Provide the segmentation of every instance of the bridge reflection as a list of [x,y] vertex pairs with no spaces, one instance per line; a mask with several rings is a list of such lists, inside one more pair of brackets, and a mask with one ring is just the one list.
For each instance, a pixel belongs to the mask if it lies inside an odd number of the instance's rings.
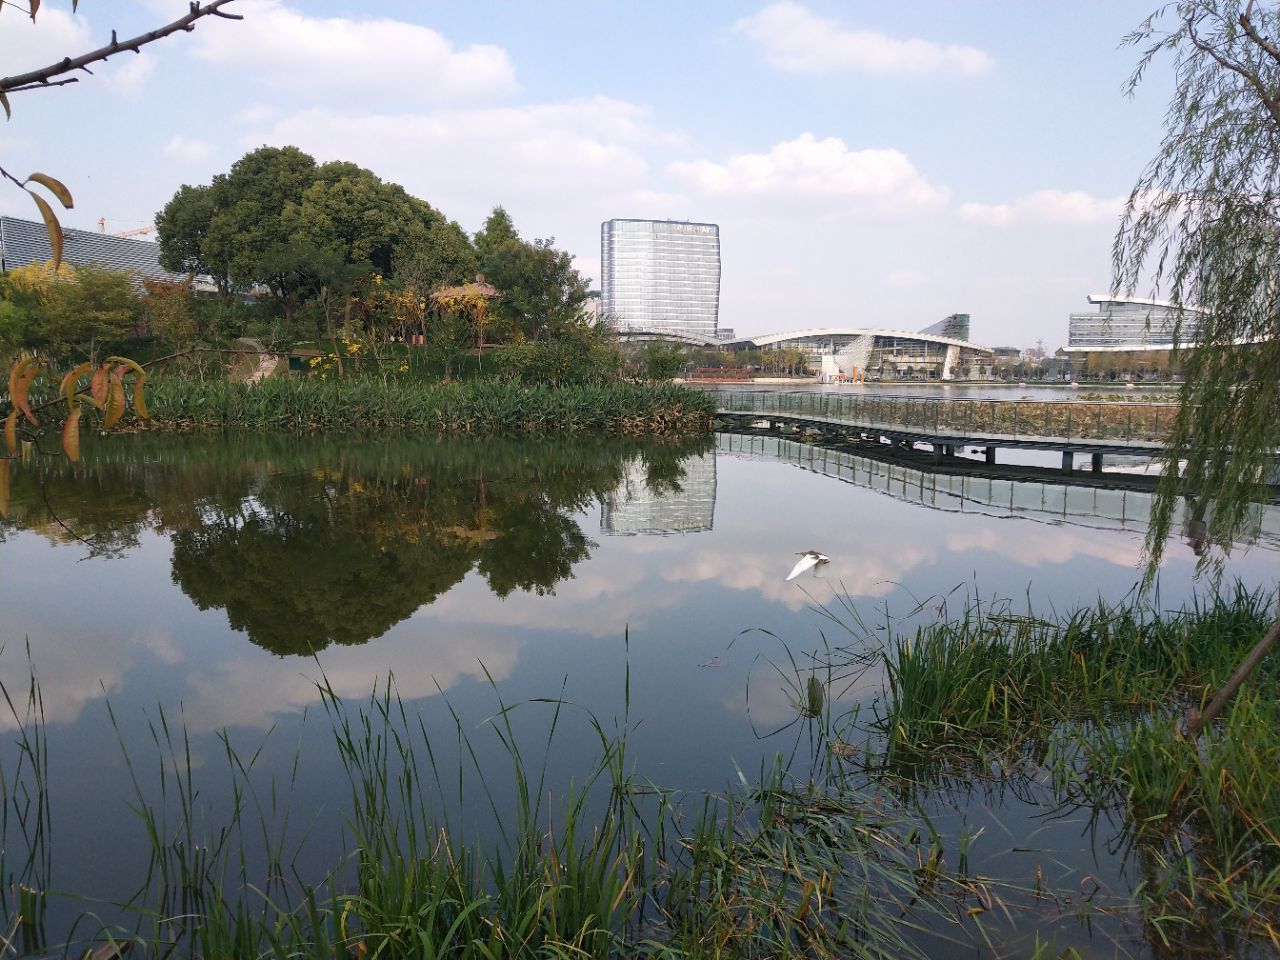
[[[785,461],[793,466],[933,509],[1001,517],[1018,517],[1048,523],[1065,523],[1084,527],[1145,533],[1153,497],[1150,478],[1106,474],[1115,484],[1075,485],[1061,481],[997,476],[972,470],[960,472],[934,472],[914,465],[861,456],[853,450],[791,440],[771,434],[723,432],[716,433],[716,454],[740,458]],[[1269,549],[1280,549],[1280,507],[1273,503],[1254,506],[1246,540]],[[1177,530],[1182,526],[1181,515],[1175,521]]]

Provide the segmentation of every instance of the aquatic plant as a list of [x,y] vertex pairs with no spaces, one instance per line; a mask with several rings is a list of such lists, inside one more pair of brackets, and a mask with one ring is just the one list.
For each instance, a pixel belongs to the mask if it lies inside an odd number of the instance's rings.
[[707,432],[715,403],[704,393],[675,386],[620,383],[598,386],[576,385],[555,388],[491,379],[430,385],[397,381],[386,383],[370,379],[343,381],[275,378],[251,385],[225,382],[210,383],[158,378],[153,385],[150,399],[153,427],[163,430],[269,430],[302,433],[359,431],[363,433],[419,431],[475,435],[603,432],[636,435]]

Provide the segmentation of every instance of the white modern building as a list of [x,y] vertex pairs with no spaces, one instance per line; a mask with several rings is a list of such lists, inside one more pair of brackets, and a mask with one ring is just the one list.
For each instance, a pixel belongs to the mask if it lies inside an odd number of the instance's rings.
[[719,229],[716,224],[666,220],[614,219],[601,224],[601,312],[623,333],[632,330],[690,336],[711,341],[717,340],[721,267]]
[[1108,352],[1164,351],[1173,349],[1175,326],[1181,316],[1180,340],[1184,342],[1194,340],[1198,332],[1200,309],[1187,307],[1179,308],[1170,302],[1150,299],[1109,295],[1088,295],[1088,302],[1096,306],[1096,311],[1070,314],[1066,352],[1071,353]]
[[[994,375],[994,349],[969,342],[969,315],[955,314],[921,331],[912,331],[862,327],[833,327],[798,330],[739,339],[725,345],[731,349],[788,349],[805,351],[810,366],[825,379],[861,373],[871,379],[896,380],[921,380],[982,379]],[[931,331],[947,330],[952,336]]]

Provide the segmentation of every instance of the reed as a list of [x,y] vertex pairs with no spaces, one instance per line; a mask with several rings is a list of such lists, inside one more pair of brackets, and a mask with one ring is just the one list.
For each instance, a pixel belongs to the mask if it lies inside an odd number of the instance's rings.
[[226,382],[207,382],[157,377],[148,394],[153,429],[176,431],[277,431],[295,433],[394,433],[417,432],[472,435],[597,433],[652,435],[708,432],[715,402],[708,394],[678,386],[619,382],[601,386],[579,385],[553,387],[493,379],[426,385],[409,381],[383,382],[371,379],[340,381],[275,378],[251,385]]

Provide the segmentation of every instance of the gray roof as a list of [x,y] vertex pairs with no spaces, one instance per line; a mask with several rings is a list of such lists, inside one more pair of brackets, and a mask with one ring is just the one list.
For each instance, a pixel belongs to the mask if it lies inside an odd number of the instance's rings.
[[[92,264],[144,278],[152,278],[185,283],[188,276],[164,270],[158,263],[159,248],[156,242],[64,228],[63,260],[73,265]],[[52,258],[52,247],[44,223],[0,215],[0,273],[33,263],[44,263]]]

